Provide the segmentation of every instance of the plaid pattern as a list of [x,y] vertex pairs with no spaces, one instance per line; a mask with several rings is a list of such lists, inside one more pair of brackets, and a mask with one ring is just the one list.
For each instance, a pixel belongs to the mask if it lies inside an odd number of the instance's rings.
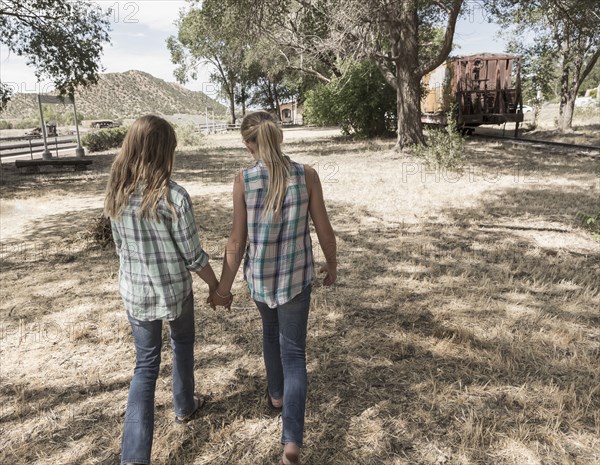
[[313,259],[308,217],[308,193],[305,181],[304,165],[290,161],[291,171],[280,217],[270,221],[263,218],[263,209],[268,188],[268,172],[266,166],[260,161],[253,166],[243,171],[247,213],[248,241],[244,264],[244,276],[248,284],[253,300],[266,303],[271,308],[287,303],[302,291],[311,282],[313,271]]
[[111,219],[112,232],[120,262],[119,279],[119,287],[121,296],[128,314],[135,319],[146,321],[157,320],[173,320],[182,314],[182,304],[192,291],[192,282],[191,271],[198,271],[208,264],[209,258],[201,246],[197,233],[190,196],[183,188],[171,180],[169,190],[175,211],[174,213],[164,198],[160,201],[158,209],[159,223],[151,219],[139,218],[137,213],[141,204],[141,194],[137,193],[130,196],[128,203],[118,220]]

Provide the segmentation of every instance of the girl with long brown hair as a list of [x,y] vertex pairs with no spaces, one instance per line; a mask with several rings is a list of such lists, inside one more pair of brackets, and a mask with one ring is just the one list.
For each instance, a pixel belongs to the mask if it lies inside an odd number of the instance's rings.
[[172,379],[175,422],[187,422],[205,402],[204,396],[194,393],[194,306],[191,272],[196,272],[208,285],[211,292],[216,289],[218,282],[199,241],[190,198],[186,190],[171,180],[175,148],[177,144],[175,132],[168,122],[158,116],[148,115],[137,119],[129,129],[119,153],[113,163],[107,187],[104,212],[111,220],[112,232],[120,262],[119,277],[119,289],[132,330],[136,351],[136,365],[130,386],[122,440],[122,464],[149,464],[153,437],[155,388],[161,360],[162,320],[169,322],[173,357]]

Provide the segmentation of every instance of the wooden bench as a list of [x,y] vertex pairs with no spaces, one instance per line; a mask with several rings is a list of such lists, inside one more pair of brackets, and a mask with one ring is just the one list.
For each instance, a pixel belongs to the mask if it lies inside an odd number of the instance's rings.
[[92,164],[94,160],[83,158],[60,158],[62,159],[42,160],[44,159],[26,160],[15,160],[15,166],[20,169],[25,167],[27,173],[39,173],[39,166],[56,166],[60,167],[67,166],[74,166],[75,171],[83,171],[88,169],[88,165]]

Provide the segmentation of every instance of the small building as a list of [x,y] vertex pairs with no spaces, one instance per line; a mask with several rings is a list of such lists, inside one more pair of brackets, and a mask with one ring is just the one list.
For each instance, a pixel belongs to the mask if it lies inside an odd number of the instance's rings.
[[303,104],[298,102],[297,100],[292,100],[292,101],[280,104],[280,119],[283,125],[303,125]]

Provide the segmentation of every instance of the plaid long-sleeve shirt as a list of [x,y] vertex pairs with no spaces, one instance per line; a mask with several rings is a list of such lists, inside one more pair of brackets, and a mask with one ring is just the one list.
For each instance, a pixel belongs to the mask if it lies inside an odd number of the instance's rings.
[[182,313],[182,303],[192,290],[192,277],[190,272],[198,271],[208,264],[209,258],[201,246],[197,232],[190,197],[185,189],[171,180],[169,188],[174,212],[164,198],[160,200],[158,211],[160,222],[138,216],[141,200],[139,192],[131,196],[119,219],[111,219],[113,236],[120,262],[119,279],[119,289],[127,312],[135,319],[149,321],[158,319],[169,320],[175,319]]

